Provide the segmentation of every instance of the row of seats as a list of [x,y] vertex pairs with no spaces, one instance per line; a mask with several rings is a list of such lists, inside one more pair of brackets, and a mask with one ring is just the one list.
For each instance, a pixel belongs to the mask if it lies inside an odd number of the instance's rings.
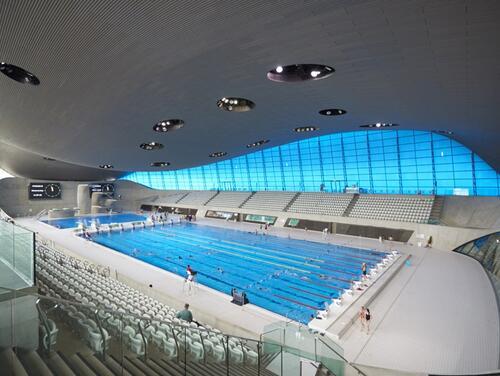
[[268,210],[277,211],[283,211],[296,194],[296,192],[281,192],[263,191],[259,191],[254,194],[248,201],[241,206],[241,208],[246,209]]
[[204,205],[212,198],[216,195],[216,191],[190,191],[189,193],[178,201],[177,200],[177,204],[184,205]]
[[333,194],[322,192],[305,192],[300,194],[290,206],[287,211],[297,213],[321,215],[342,216],[352,199],[353,198],[353,194]]
[[427,223],[429,219],[434,201],[434,196],[405,196],[361,195],[351,210],[349,216],[355,218],[376,219],[383,220],[409,222],[422,223]]
[[[63,307],[71,326],[78,329],[80,336],[85,339],[91,349],[96,352],[100,352],[106,347],[110,337],[123,335],[125,345],[136,355],[145,354],[144,341],[152,343],[169,358],[173,358],[180,354],[188,353],[189,359],[197,361],[208,358],[216,362],[224,362],[228,355],[230,363],[255,365],[257,361],[257,353],[235,338],[231,338],[228,343],[220,331],[207,325],[199,328],[197,324],[184,322],[175,317],[176,311],[160,302],[113,279],[91,272],[78,266],[74,259],[54,250],[39,246],[40,254],[37,261],[40,288],[49,295],[79,302],[89,307],[88,309],[74,309],[78,306]],[[99,309],[99,320],[105,330],[104,339],[99,331],[92,312],[99,307],[113,310],[114,314]],[[147,325],[146,320],[150,320],[151,324]],[[141,334],[143,328],[144,339]],[[143,319],[136,318],[140,315]],[[133,315],[127,313],[132,311]]]
[[222,191],[217,194],[210,200],[205,204],[208,206],[227,208],[237,208],[241,206],[248,198],[253,192],[235,191]]

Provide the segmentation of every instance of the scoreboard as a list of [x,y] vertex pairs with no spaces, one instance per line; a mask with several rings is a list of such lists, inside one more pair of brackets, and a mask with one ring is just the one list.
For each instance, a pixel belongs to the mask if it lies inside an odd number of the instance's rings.
[[89,184],[89,189],[90,195],[91,197],[93,193],[98,192],[103,192],[113,196],[114,192],[114,188],[115,190],[114,184],[110,183],[91,183],[93,184]]
[[62,189],[60,183],[29,183],[29,199],[32,200],[57,199],[61,199]]

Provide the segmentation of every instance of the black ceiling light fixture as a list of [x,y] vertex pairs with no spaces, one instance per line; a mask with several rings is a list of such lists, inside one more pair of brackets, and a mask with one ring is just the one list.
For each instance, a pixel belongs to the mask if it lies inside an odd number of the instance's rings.
[[318,64],[292,64],[294,65],[278,66],[267,73],[267,78],[272,81],[279,82],[298,82],[310,80],[320,80],[328,77],[334,73],[335,69],[329,66]]
[[379,123],[374,123],[366,124],[359,126],[362,128],[383,128],[394,127],[399,126],[399,124],[393,123],[389,123],[377,122]]
[[139,145],[141,149],[149,151],[162,149],[164,146],[163,144],[156,142],[152,141],[154,142],[143,143]]
[[214,152],[210,154],[209,153],[209,157],[213,158],[217,158],[225,156],[229,153],[226,152]]
[[314,126],[308,126],[304,127],[298,127],[293,130],[298,133],[305,132],[310,132],[314,131],[319,130],[319,128]]
[[326,109],[318,111],[320,112],[318,113],[325,116],[338,116],[343,115],[347,113],[347,111],[343,109]]
[[170,162],[153,162],[149,165],[152,167],[166,167],[170,165]]
[[248,99],[243,98],[231,97],[223,97],[217,101],[217,106],[222,109],[226,111],[233,112],[246,112],[251,110],[255,107],[255,103]]
[[254,142],[250,144],[247,144],[246,146],[247,148],[251,148],[260,146],[269,142],[271,140],[261,140]]
[[98,166],[101,168],[104,169],[110,169],[114,168],[113,165],[109,164],[103,164]]
[[16,81],[24,84],[28,84],[36,86],[40,84],[39,80],[36,76],[29,72],[15,65],[4,63],[6,62],[0,62],[0,72],[1,72],[10,78]]
[[49,161],[56,161],[56,159],[48,157],[43,157],[44,160]]
[[153,130],[157,132],[168,132],[176,130],[182,128],[185,124],[184,120],[178,119],[171,119],[167,120],[164,120],[160,121],[153,126]]

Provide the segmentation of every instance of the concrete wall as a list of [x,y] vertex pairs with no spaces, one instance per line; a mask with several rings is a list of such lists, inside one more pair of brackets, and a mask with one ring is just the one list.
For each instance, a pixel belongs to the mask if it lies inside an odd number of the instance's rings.
[[441,215],[441,222],[450,226],[478,228],[500,228],[500,197],[472,197],[446,196]]

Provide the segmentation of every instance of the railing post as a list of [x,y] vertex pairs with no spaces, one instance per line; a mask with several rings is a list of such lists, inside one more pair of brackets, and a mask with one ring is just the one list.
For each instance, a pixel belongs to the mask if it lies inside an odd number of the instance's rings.
[[281,363],[280,372],[280,376],[283,376],[283,347],[281,344],[280,346],[281,352],[280,350],[281,360],[280,358]]
[[47,319],[44,313],[39,305],[40,299],[37,299],[36,303],[36,307],[38,311],[42,321],[43,325],[45,328],[46,332],[46,336],[49,340],[48,341],[47,351],[50,355],[51,346],[50,335],[50,327],[49,327]]
[[184,370],[186,376],[187,374],[187,334],[185,326],[183,329],[184,333],[183,335],[184,345]]
[[259,341],[257,344],[257,352],[258,356],[257,363],[258,368],[257,369],[257,376],[260,376],[261,364],[261,345]]
[[98,314],[98,310],[97,308],[94,312],[94,313],[98,326],[101,336],[102,342],[102,346],[103,350],[102,353],[103,361],[107,360],[106,359],[106,339]]
[[230,374],[229,359],[229,338],[227,334],[226,336],[226,360],[227,376],[231,375]]
[[139,320],[138,325],[139,331],[141,335],[143,341],[144,347],[144,359],[146,362],[148,358],[147,353],[147,341],[144,335],[142,328],[142,322],[143,321]]

